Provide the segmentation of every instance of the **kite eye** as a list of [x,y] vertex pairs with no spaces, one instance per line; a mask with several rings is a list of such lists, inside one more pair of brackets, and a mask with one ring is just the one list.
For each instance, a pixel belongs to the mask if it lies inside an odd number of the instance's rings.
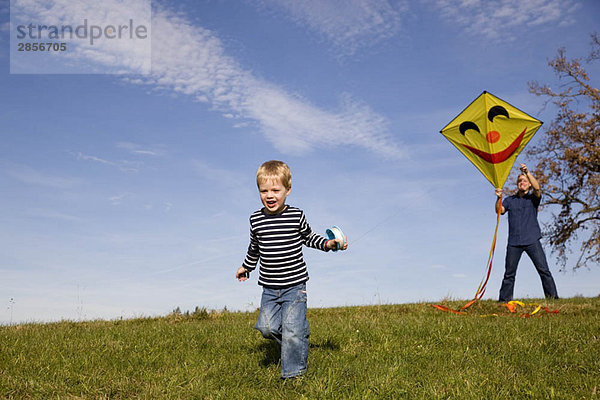
[[466,121],[462,123],[461,123],[459,127],[459,130],[461,134],[465,135],[466,130],[471,129],[475,130],[479,133],[480,133],[480,129],[478,127],[474,122],[470,121]]
[[489,110],[488,114],[488,118],[490,122],[493,122],[493,118],[499,115],[506,116],[504,117],[509,118],[508,112],[507,111],[504,107],[500,106],[494,106]]

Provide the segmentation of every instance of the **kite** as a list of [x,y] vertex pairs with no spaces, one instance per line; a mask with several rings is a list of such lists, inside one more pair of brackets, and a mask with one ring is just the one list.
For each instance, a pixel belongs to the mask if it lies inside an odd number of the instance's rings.
[[[518,155],[543,123],[488,92],[484,91],[467,107],[456,117],[440,131],[465,157],[471,161],[495,188],[502,188]],[[434,305],[438,309],[459,314],[466,314],[462,311],[483,297],[490,275],[500,217],[500,210],[498,210],[495,231],[487,264],[487,273],[481,281],[473,299],[458,311],[450,309],[444,306]]]
[[445,127],[440,132],[468,159],[473,163],[495,188],[503,187],[516,158],[543,123],[488,92],[485,91]]

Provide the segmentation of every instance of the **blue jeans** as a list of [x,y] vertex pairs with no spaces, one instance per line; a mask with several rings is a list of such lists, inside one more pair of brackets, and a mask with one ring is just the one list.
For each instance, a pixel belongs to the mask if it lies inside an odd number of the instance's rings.
[[558,298],[557,291],[554,280],[549,269],[543,249],[539,240],[532,244],[523,246],[507,246],[505,268],[505,272],[500,291],[499,297],[499,301],[507,302],[513,299],[514,284],[518,263],[524,250],[532,261],[541,279],[542,284],[545,297],[550,298]]
[[259,318],[255,326],[265,338],[275,340],[281,345],[281,378],[290,378],[304,374],[307,370],[309,326],[306,316],[307,304],[306,283],[283,289],[277,289],[263,288]]

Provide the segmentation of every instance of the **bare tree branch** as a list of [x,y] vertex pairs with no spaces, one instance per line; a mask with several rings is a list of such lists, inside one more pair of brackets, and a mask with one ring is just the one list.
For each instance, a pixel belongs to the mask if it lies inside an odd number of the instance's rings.
[[[600,262],[600,90],[594,87],[580,59],[567,59],[565,48],[561,48],[554,59],[548,63],[555,73],[561,83],[557,92],[546,84],[542,85],[534,81],[529,83],[530,93],[547,98],[544,107],[551,103],[557,108],[556,116],[545,132],[543,141],[526,152],[527,156],[538,163],[534,172],[543,186],[545,195],[543,205],[560,208],[558,214],[553,214],[551,222],[545,226],[545,235],[564,270],[567,266],[568,258],[574,243],[581,243],[573,269]],[[592,50],[586,59],[588,63],[600,60],[600,38],[596,32],[591,37]],[[585,231],[585,238],[578,242],[580,235]]]

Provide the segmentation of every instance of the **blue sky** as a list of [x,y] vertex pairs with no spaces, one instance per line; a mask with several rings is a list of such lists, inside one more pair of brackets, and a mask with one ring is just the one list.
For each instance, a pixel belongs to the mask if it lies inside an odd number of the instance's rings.
[[[284,159],[292,168],[293,188],[287,203],[304,209],[313,230],[321,233],[336,224],[348,235],[349,251],[328,254],[308,249],[304,250],[309,269],[309,307],[415,302],[472,297],[483,274],[495,224],[493,187],[438,131],[485,89],[545,122],[530,144],[539,142],[557,111],[527,91],[527,82],[534,80],[554,86],[561,84],[546,63],[564,46],[571,57],[585,57],[589,51],[590,34],[598,29],[599,4],[594,1],[411,1],[351,0],[289,1],[277,0],[152,2],[151,71],[143,62],[144,52],[129,44],[117,49],[99,46],[94,53],[75,48],[65,63],[111,69],[122,73],[35,73],[58,59],[30,64],[31,73],[11,73],[9,1],[0,1],[0,134],[3,140],[0,149],[0,323],[164,315],[176,307],[245,310],[258,308],[261,291],[254,276],[243,284],[233,278],[248,246],[248,216],[261,206],[255,183],[255,170],[264,160]],[[547,252],[560,296],[599,295],[600,269],[560,273],[554,257]],[[34,1],[13,0],[31,20],[86,5],[81,1],[47,0],[41,12]],[[541,283],[527,257],[521,260],[515,291],[516,297],[542,297]],[[502,217],[493,271],[485,298],[496,298],[502,278],[508,221]],[[123,11],[121,1],[108,0],[102,4],[116,14],[144,4],[142,0],[132,0]],[[544,208],[539,219],[547,222],[553,210]],[[593,80],[599,76],[598,66],[590,65]]]

